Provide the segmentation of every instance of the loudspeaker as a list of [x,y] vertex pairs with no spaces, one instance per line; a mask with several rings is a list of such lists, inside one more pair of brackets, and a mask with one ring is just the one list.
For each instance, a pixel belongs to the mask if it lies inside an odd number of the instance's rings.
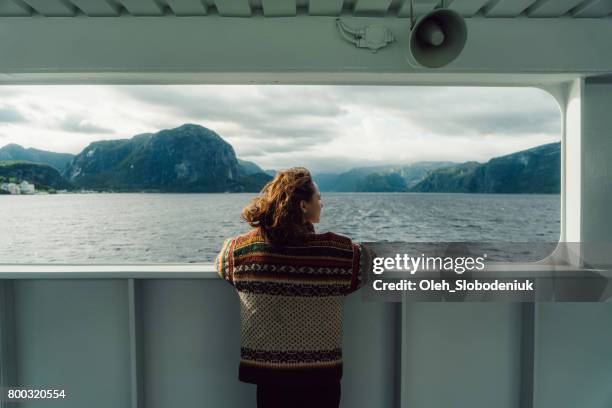
[[446,65],[452,61],[460,54],[463,49],[467,39],[467,28],[463,17],[453,10],[447,9],[435,9],[419,18],[410,33],[409,46],[405,52],[405,56],[411,66],[418,67],[437,68]]

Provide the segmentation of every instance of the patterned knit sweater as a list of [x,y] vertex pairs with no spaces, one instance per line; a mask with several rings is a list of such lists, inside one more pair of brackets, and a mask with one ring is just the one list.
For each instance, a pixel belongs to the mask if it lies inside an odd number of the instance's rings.
[[342,235],[330,232],[309,234],[301,246],[289,246],[274,248],[265,241],[257,228],[248,233],[226,239],[214,262],[218,275],[234,286],[239,296],[241,316],[241,354],[238,379],[243,382],[258,384],[274,384],[311,385],[339,381],[342,376],[342,314],[344,297],[362,287],[365,282],[363,246]]

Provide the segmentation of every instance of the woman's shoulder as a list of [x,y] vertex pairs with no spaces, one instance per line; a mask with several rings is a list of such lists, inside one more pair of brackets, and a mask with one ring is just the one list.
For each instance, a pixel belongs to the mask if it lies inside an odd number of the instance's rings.
[[[307,234],[307,242],[320,244],[321,245],[337,245],[350,247],[353,243],[352,239],[349,236],[331,231],[328,231],[320,233],[315,232]],[[256,241],[266,241],[258,229],[253,229],[251,230],[237,235],[231,238],[236,241],[236,245],[243,245],[248,243],[252,243]]]
[[238,234],[233,236],[229,238],[237,244],[241,244],[245,242],[246,241],[251,241],[261,239],[261,237],[257,229],[252,229],[250,231]]

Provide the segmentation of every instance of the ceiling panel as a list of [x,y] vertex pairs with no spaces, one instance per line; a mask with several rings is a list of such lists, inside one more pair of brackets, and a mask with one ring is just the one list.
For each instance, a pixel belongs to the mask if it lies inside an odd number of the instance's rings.
[[163,7],[158,3],[154,0],[118,0],[129,12],[132,16],[160,16],[164,14]]
[[206,15],[208,7],[202,0],[166,0],[171,10],[175,15],[180,16],[189,16]]
[[262,6],[264,15],[269,17],[278,16],[295,16],[297,12],[296,0],[262,0]]
[[107,17],[127,15],[137,16],[205,16],[211,14],[218,14],[225,17],[249,17],[262,15],[268,17],[293,16],[304,14],[315,16],[338,16],[344,13],[350,13],[356,16],[385,16],[405,18],[410,17],[411,4],[417,18],[433,10],[444,6],[457,12],[465,18],[560,18],[612,18],[612,0],[411,0],[351,0],[0,0],[0,16],[8,17],[15,16],[76,16]]
[[596,0],[594,1],[586,2],[580,6],[575,9],[572,13],[572,17],[583,18],[596,18],[608,16],[612,13],[612,0]]
[[86,15],[94,17],[111,16],[116,16],[120,15],[120,6],[114,2],[110,0],[71,0],[73,4],[74,4],[86,14]]
[[221,16],[247,17],[252,15],[252,11],[248,0],[214,0],[214,3],[218,12]]
[[487,5],[483,9],[483,16],[495,18],[510,18],[519,16],[522,13],[530,6],[538,0],[499,0],[497,1],[489,1]]
[[341,12],[343,5],[343,0],[310,0],[308,6],[308,11],[309,15],[322,15],[337,16]]
[[25,4],[21,2],[17,2],[13,0],[7,0],[3,1],[0,1],[0,16],[4,17],[11,16],[28,16],[31,14],[30,7]]
[[386,15],[389,8],[391,4],[391,0],[357,0],[354,6],[353,11],[354,15],[358,16],[365,15],[376,15],[381,16]]
[[571,9],[585,2],[582,0],[539,0],[525,11],[529,17],[537,17],[541,18],[546,17],[559,17],[566,13]]
[[490,1],[487,0],[454,0],[447,7],[457,12],[464,17],[470,17],[477,13],[477,12]]
[[45,16],[53,16],[57,17],[74,16],[76,13],[76,6],[72,3],[67,0],[24,0],[22,1],[31,7],[39,14]]
[[[432,0],[413,0],[413,11],[415,16],[417,17],[427,13],[432,10],[438,5],[441,4],[440,1]],[[410,0],[404,0],[398,12],[398,17],[410,17],[410,8],[411,4]]]

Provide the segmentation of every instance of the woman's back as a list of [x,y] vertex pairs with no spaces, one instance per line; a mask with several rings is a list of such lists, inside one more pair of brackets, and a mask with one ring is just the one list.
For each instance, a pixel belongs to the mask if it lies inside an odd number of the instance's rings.
[[329,232],[321,234],[308,234],[300,245],[274,247],[268,243],[257,228],[250,232],[225,241],[215,263],[219,275],[235,287],[240,298],[241,318],[241,357],[239,371],[239,381],[260,384],[290,385],[327,384],[339,381],[342,376],[342,309],[344,297],[363,286],[361,246],[345,236]]

